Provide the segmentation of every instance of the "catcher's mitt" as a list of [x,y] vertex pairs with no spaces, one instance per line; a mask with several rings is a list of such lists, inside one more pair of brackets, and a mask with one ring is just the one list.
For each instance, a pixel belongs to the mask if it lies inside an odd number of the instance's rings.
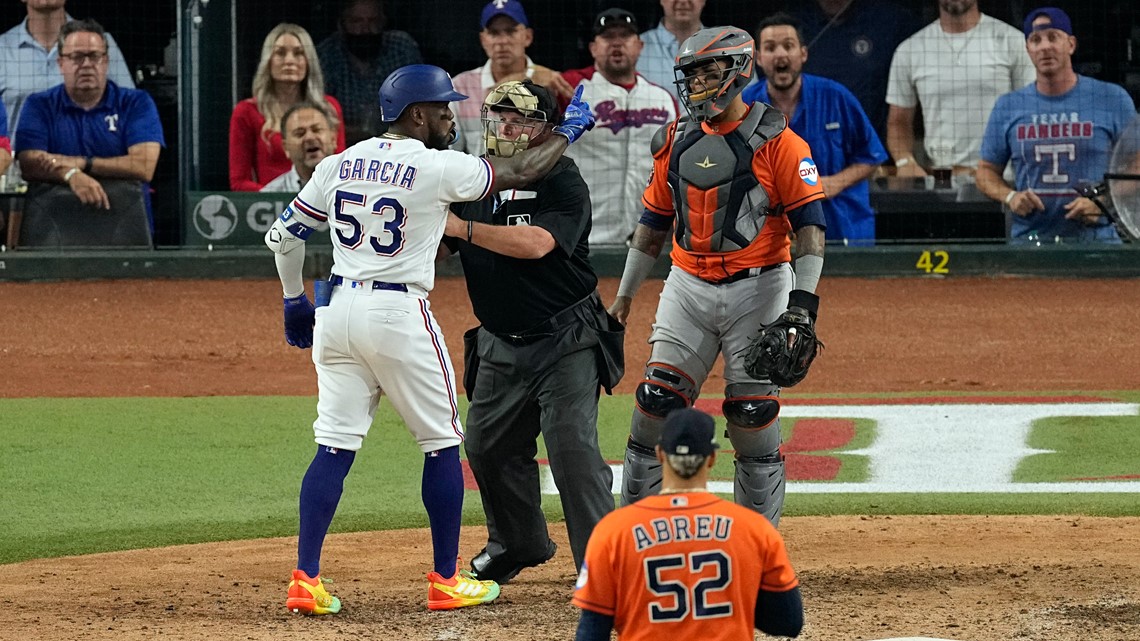
[[[781,387],[790,387],[796,385],[806,377],[809,367],[824,345],[818,338],[814,329],[813,314],[806,308],[794,304],[773,323],[763,328],[759,334],[743,352],[744,367],[749,376],[762,380],[768,380]],[[818,305],[818,297],[814,302]]]

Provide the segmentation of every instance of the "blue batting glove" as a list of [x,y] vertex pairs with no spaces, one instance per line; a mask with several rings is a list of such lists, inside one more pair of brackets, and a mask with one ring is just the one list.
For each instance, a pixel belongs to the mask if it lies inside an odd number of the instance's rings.
[[289,345],[303,349],[311,347],[313,342],[313,329],[315,321],[315,309],[305,294],[292,298],[284,298],[284,331],[286,340]]
[[565,110],[562,123],[554,128],[554,133],[567,137],[568,143],[572,144],[577,140],[587,131],[593,128],[595,124],[595,118],[591,111],[588,103],[582,100],[584,85],[579,85],[575,94]]

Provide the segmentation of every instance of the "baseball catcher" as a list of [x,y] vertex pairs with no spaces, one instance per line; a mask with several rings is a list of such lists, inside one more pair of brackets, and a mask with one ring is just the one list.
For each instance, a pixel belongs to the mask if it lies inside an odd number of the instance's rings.
[[814,327],[819,297],[800,290],[793,290],[789,296],[789,307],[775,322],[765,327],[743,352],[745,372],[757,379],[767,379],[781,387],[790,387],[796,385],[806,377],[809,367],[824,345],[818,340]]

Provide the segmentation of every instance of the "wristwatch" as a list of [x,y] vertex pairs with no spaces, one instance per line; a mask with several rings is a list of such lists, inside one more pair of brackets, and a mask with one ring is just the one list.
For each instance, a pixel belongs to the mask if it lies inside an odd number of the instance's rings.
[[904,157],[895,161],[895,167],[903,167],[912,163],[912,159],[909,157]]
[[1011,190],[1004,199],[1004,203],[1009,206],[1011,202],[1018,192],[1015,190]]

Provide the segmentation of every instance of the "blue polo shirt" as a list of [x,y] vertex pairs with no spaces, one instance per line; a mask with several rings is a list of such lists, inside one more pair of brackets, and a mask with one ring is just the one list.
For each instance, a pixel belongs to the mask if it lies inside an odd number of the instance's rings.
[[[831,176],[856,163],[877,165],[887,161],[888,155],[858,101],[850,91],[835,81],[802,73],[802,90],[799,103],[789,127],[808,143],[821,176]],[[844,240],[853,245],[872,245],[875,237],[874,213],[870,206],[868,181],[864,180],[821,202],[827,220],[826,239],[831,240]],[[746,103],[770,101],[766,79],[746,88],[741,96]]]
[[156,107],[150,95],[140,90],[122,88],[109,80],[102,100],[90,110],[84,110],[72,101],[61,84],[48,90],[30,95],[25,102],[17,127],[18,134],[14,139],[16,153],[28,150],[38,150],[70,156],[114,157],[126,155],[130,147],[138,143],[155,142],[165,146],[162,128]]

